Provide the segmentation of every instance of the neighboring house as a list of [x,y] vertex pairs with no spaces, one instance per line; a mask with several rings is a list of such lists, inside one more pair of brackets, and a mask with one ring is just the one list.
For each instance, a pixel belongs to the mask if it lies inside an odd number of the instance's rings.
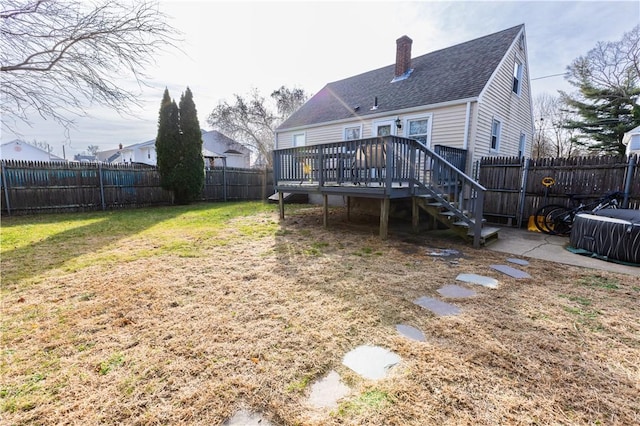
[[391,65],[328,84],[279,126],[276,131],[275,149],[279,149],[388,135],[394,135],[419,140],[432,150],[436,144],[467,150],[466,173],[470,175],[473,162],[485,156],[529,156],[532,144],[533,126],[529,69],[524,24],[418,57],[411,58],[412,40],[405,35],[396,41],[396,63]]
[[80,154],[76,154],[75,156],[74,154],[74,161],[87,163],[90,162],[95,162],[97,161],[97,157],[93,155]]
[[[223,166],[226,160],[226,167],[246,168],[250,168],[250,150],[243,145],[217,131],[208,131],[202,130],[203,150],[203,155],[206,167]],[[116,150],[101,151],[97,154],[97,158],[101,161],[113,163],[140,163],[156,166],[157,160],[155,145],[155,139],[148,141],[124,147],[122,145]]]
[[14,140],[0,145],[0,158],[3,160],[39,161],[66,161],[66,160],[35,146],[19,140]]
[[640,155],[640,126],[635,128],[624,134],[622,142],[626,147],[626,154],[627,156],[635,154]]
[[203,155],[205,158],[205,164],[207,167],[222,166],[225,160],[227,167],[241,168],[250,168],[250,150],[243,145],[217,131],[214,130],[210,131],[203,131],[202,135],[203,145]]

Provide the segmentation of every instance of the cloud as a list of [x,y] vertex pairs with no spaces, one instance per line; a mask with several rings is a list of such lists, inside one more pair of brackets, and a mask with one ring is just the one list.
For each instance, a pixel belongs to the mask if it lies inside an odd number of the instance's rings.
[[[142,87],[138,98],[142,106],[122,115],[99,108],[88,108],[91,117],[77,119],[77,127],[71,130],[67,139],[63,129],[49,121],[35,120],[32,127],[20,126],[25,139],[47,140],[59,152],[63,143],[71,150],[84,150],[90,143],[105,149],[149,140],[155,136],[160,102],[165,86],[177,101],[188,85],[193,91],[201,127],[207,128],[206,117],[221,100],[232,100],[233,94],[246,94],[255,86],[264,97],[282,85],[302,88],[314,94],[327,83],[391,64],[395,59],[395,40],[404,34],[413,38],[413,55],[420,55],[524,23],[526,27],[531,78],[540,77],[564,72],[573,59],[585,54],[600,40],[617,41],[640,21],[640,2],[583,1],[575,2],[541,1],[532,2],[506,1],[339,2],[331,1],[305,2],[275,2],[163,1],[160,8],[172,18],[172,24],[184,32],[185,43],[181,46],[182,52],[173,50],[159,53],[156,66],[145,71],[151,78],[150,87]],[[571,89],[562,76],[532,81],[533,94]],[[2,131],[2,142],[16,138],[11,132]]]

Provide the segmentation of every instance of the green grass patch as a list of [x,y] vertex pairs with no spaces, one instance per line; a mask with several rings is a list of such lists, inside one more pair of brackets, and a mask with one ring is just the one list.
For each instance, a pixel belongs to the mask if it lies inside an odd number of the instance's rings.
[[[66,272],[74,272],[90,266],[112,266],[117,263],[128,262],[160,255],[172,255],[189,258],[202,256],[205,249],[228,244],[230,240],[244,236],[274,235],[279,224],[271,219],[265,219],[253,225],[238,225],[239,235],[220,235],[220,230],[233,219],[274,211],[276,207],[262,202],[232,202],[228,203],[213,203],[100,212],[59,214],[38,216],[25,216],[3,219],[0,241],[0,252],[3,261],[2,282],[10,286],[25,279],[25,283],[52,269],[60,268]],[[121,250],[124,245],[128,250]]]
[[108,360],[104,361],[98,366],[97,370],[99,375],[105,375],[114,369],[119,367],[124,364],[124,356],[120,353],[114,353]]
[[614,278],[609,278],[598,275],[589,275],[582,278],[577,282],[580,284],[589,287],[601,288],[611,290],[615,290],[619,289],[619,281]]
[[564,295],[560,295],[561,298],[565,298],[569,300],[577,303],[583,306],[589,306],[593,303],[592,302],[591,300],[583,297],[578,296]]
[[392,404],[393,402],[388,393],[380,390],[372,390],[363,393],[351,400],[341,403],[338,408],[338,416],[360,416],[367,413],[379,411]]

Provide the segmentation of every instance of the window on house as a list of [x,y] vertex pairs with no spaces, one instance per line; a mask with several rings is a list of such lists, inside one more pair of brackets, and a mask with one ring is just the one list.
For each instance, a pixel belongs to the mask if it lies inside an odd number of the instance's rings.
[[520,94],[522,78],[522,64],[517,58],[515,61],[513,75],[513,92],[517,94]]
[[381,125],[377,127],[377,136],[384,137],[382,136],[387,136],[391,135],[391,125]]
[[351,140],[360,139],[361,137],[361,130],[360,126],[357,126],[353,127],[349,127],[345,128],[344,133],[344,140]]
[[408,120],[408,126],[407,137],[413,139],[417,140],[426,146],[428,146],[429,118],[421,118],[420,119]]
[[491,134],[491,150],[494,151],[499,151],[500,139],[501,127],[501,123],[498,119],[493,119],[492,123]]
[[526,135],[523,133],[520,134],[519,145],[519,151],[518,155],[519,157],[523,157],[525,152],[526,142]]
[[305,134],[303,133],[299,134],[294,134],[293,137],[293,147],[305,146]]

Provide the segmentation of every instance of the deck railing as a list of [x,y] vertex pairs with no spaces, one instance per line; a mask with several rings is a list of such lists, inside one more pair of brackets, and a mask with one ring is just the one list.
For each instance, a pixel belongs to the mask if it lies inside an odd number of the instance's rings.
[[276,188],[288,186],[307,186],[320,189],[327,186],[349,186],[352,193],[356,186],[368,187],[373,186],[383,188],[385,196],[391,196],[394,189],[400,186],[408,188],[410,195],[428,195],[438,200],[461,221],[465,223],[474,231],[474,246],[479,245],[482,225],[482,216],[485,188],[479,184],[444,158],[418,141],[395,136],[386,136],[275,150],[273,154],[274,174],[274,181]]

